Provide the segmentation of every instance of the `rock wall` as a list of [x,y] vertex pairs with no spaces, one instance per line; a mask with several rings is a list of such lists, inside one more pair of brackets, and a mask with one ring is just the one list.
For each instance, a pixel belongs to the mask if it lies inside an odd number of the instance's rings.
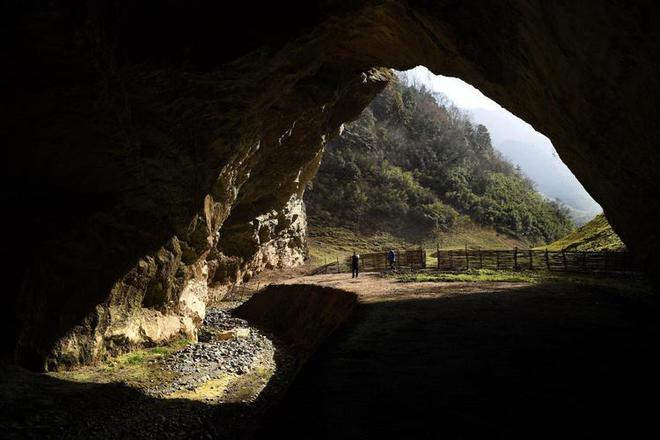
[[34,369],[55,368],[96,360],[106,352],[181,335],[193,337],[207,297],[222,294],[223,287],[264,267],[293,264],[301,261],[305,222],[298,200],[307,181],[313,176],[324,142],[361,111],[391,77],[386,67],[405,69],[422,63],[433,71],[465,79],[552,138],[562,158],[604,208],[617,234],[653,268],[657,262],[650,250],[660,245],[657,192],[660,182],[655,132],[660,92],[659,15],[653,3],[505,1],[471,2],[411,0],[307,2],[303,5],[281,2],[265,5],[145,0],[140,2],[31,0],[2,3],[0,47],[12,66],[2,72],[5,163],[0,189],[5,212],[5,292],[10,330],[2,351]]

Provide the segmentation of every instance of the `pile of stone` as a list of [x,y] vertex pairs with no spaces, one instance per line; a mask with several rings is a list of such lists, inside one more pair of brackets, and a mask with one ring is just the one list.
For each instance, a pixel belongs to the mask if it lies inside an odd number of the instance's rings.
[[155,390],[159,394],[166,394],[182,390],[192,391],[203,383],[220,377],[229,373],[239,375],[247,374],[257,362],[272,359],[274,348],[272,342],[256,329],[250,327],[246,321],[232,316],[227,312],[216,309],[209,309],[199,336],[199,342],[190,345],[162,360],[164,369],[177,373],[175,378],[168,386]]
[[249,324],[244,320],[233,316],[227,311],[215,308],[210,308],[206,310],[206,315],[203,324],[203,329],[209,329],[209,328],[230,330],[236,328],[244,327],[245,328],[249,327]]

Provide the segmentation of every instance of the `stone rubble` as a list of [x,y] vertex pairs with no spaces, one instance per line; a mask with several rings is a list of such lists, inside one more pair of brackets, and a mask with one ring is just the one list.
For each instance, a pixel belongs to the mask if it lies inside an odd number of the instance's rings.
[[243,375],[249,372],[257,362],[272,362],[274,347],[272,342],[258,330],[249,326],[246,321],[235,317],[223,310],[210,308],[207,312],[203,326],[200,331],[199,342],[187,346],[162,360],[164,369],[178,373],[173,382],[165,386],[159,386],[147,391],[152,395],[163,395],[183,390],[192,391],[207,381],[219,378],[227,374]]

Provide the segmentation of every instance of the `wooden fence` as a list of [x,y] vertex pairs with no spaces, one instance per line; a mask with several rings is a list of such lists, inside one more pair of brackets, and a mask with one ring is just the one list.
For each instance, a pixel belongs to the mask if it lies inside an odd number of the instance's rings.
[[[426,268],[426,251],[423,249],[416,249],[400,250],[394,249],[396,256],[396,260],[395,264],[398,269],[408,269],[417,270]],[[359,269],[364,272],[373,271],[381,271],[390,269],[390,265],[387,258],[388,251],[376,253],[360,254],[360,260]],[[338,264],[337,272],[351,272],[351,260],[352,256],[348,256]]]
[[574,272],[633,272],[640,271],[640,265],[629,252],[606,252],[557,251],[535,250],[523,250],[515,248],[511,250],[487,250],[477,249],[437,250],[437,269],[442,270],[486,269],[503,270],[540,270]]
[[233,301],[237,301],[241,302],[245,301],[251,297],[255,293],[259,290],[260,285],[258,283],[256,286],[245,283],[238,283],[233,285],[222,298],[221,301],[229,302]]

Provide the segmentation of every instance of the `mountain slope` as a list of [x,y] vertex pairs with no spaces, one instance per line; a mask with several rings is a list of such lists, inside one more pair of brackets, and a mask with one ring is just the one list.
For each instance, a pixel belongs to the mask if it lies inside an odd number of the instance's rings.
[[611,227],[603,214],[599,214],[589,222],[566,236],[554,242],[547,246],[541,248],[553,251],[565,250],[584,251],[616,251],[625,249],[625,245]]
[[356,121],[347,125],[342,135],[328,145],[316,178],[305,193],[310,228],[317,226],[343,228],[361,236],[382,232],[410,243],[426,240],[435,241],[443,234],[447,235],[460,224],[470,223],[521,242],[537,244],[550,242],[568,233],[573,227],[566,208],[536,192],[532,183],[492,147],[488,130],[482,125],[474,125],[469,117],[455,107],[440,105],[433,94],[423,88],[419,89],[394,80],[369,106]]

